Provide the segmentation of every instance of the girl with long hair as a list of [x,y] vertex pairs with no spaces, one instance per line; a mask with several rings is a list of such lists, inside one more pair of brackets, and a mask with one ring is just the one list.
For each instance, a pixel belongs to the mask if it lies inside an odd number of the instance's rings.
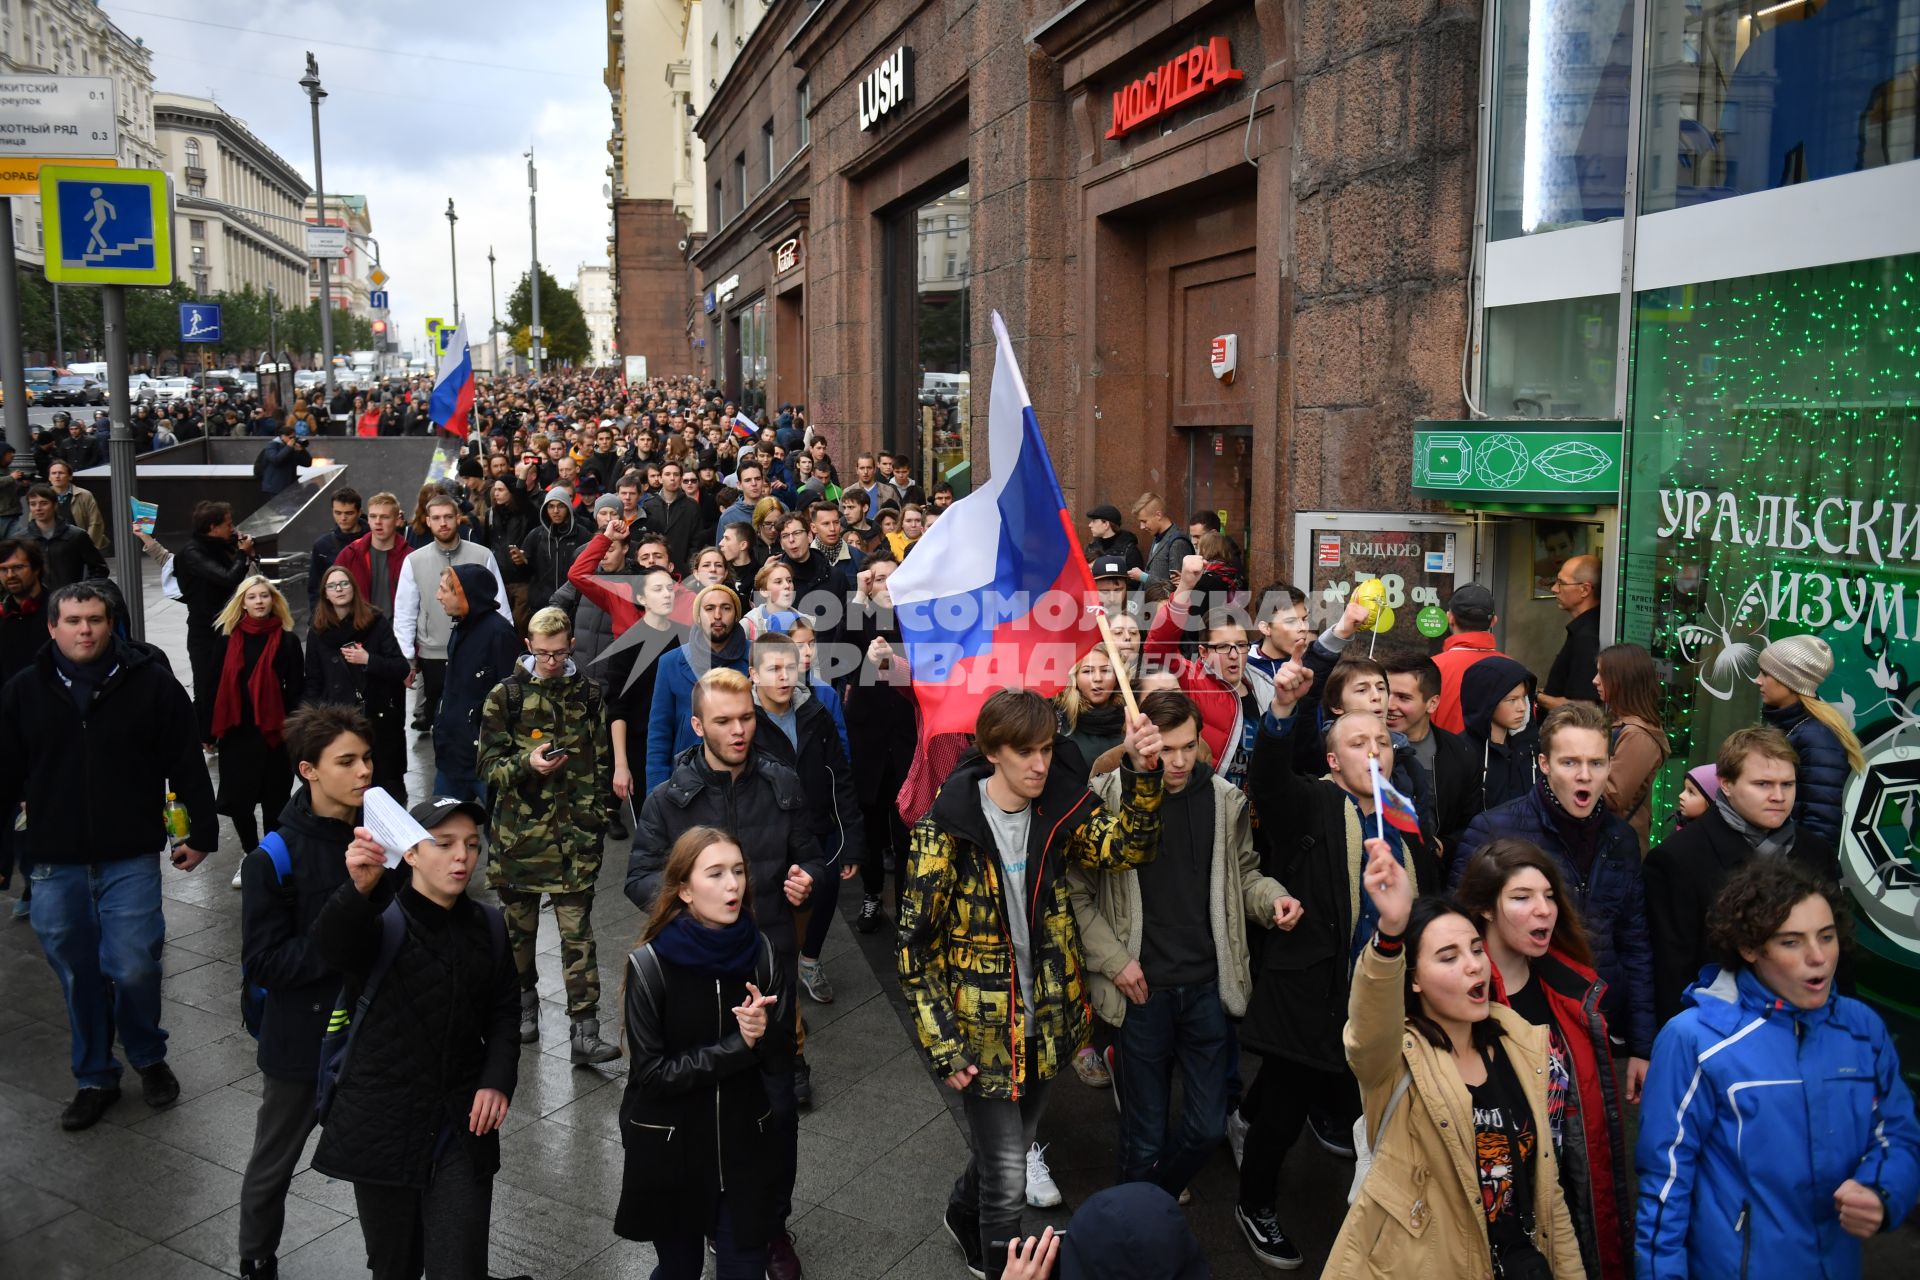
[[287,600],[267,577],[256,573],[242,580],[214,622],[227,641],[215,695],[212,731],[221,755],[217,810],[233,820],[243,856],[258,846],[261,830],[274,831],[292,792],[293,770],[282,744],[286,716],[298,707],[305,686],[303,656],[298,641],[290,638],[294,626]]
[[715,1240],[718,1280],[758,1280],[766,1271],[769,1238],[778,1226],[777,1130],[763,1076],[792,1070],[793,1016],[785,972],[750,914],[748,870],[739,844],[717,827],[697,826],[681,835],[670,852],[654,911],[626,965],[624,1038],[630,1066],[619,1118],[626,1160],[614,1231],[623,1238],[653,1242],[659,1262],[656,1280],[697,1280],[703,1272],[706,1238]]
[[1367,839],[1362,884],[1378,918],[1374,936],[1362,947],[1350,988],[1344,1052],[1363,1093],[1366,1130],[1373,1158],[1335,1242],[1322,1276],[1353,1277],[1383,1274],[1498,1275],[1514,1279],[1583,1276],[1582,1260],[1560,1184],[1557,1153],[1549,1140],[1548,1033],[1493,999],[1493,973],[1476,923],[1450,898],[1414,897],[1414,882],[1383,839]]
[[1589,1280],[1619,1280],[1632,1274],[1632,1166],[1620,1119],[1622,1107],[1606,1022],[1598,1007],[1603,988],[1593,969],[1591,951],[1557,863],[1534,843],[1500,838],[1481,848],[1470,862],[1456,892],[1458,903],[1478,923],[1493,970],[1493,998],[1549,1033],[1548,1110],[1563,1190]]
[[1838,709],[1820,699],[1819,688],[1834,670],[1834,657],[1827,642],[1815,635],[1792,635],[1773,642],[1760,652],[1758,684],[1766,723],[1784,732],[1800,757],[1792,820],[1838,848],[1844,789],[1851,774],[1866,769],[1862,746]]
[[708,546],[700,549],[695,555],[688,579],[688,586],[696,591],[705,586],[729,583],[729,577],[725,557],[717,546]]
[[1636,832],[1643,859],[1649,850],[1652,783],[1672,751],[1662,722],[1658,675],[1649,651],[1636,644],[1616,644],[1600,651],[1593,684],[1600,701],[1613,718],[1612,763],[1607,782],[1605,800],[1610,811],[1627,820]]
[[441,485],[430,481],[421,485],[417,494],[414,512],[404,531],[404,535],[410,548],[417,549],[434,541],[427,519],[428,502],[442,493]]
[[1061,732],[1078,748],[1085,764],[1090,767],[1100,756],[1121,743],[1125,733],[1124,704],[1118,690],[1118,680],[1109,654],[1104,645],[1096,645],[1075,665],[1072,683],[1057,696]]
[[524,636],[531,609],[529,584],[532,576],[531,562],[525,551],[525,544],[532,527],[532,515],[516,486],[503,479],[496,479],[488,486],[489,502],[485,517],[483,541],[492,553],[504,579],[516,631]]
[[367,716],[373,728],[374,782],[404,805],[407,758],[404,733],[405,683],[410,665],[398,646],[388,619],[361,595],[350,571],[337,564],[326,571],[312,615],[305,659],[305,702],[356,706]]
[[759,602],[742,621],[750,640],[771,631],[782,630],[795,615],[796,590],[791,566],[779,558],[770,558],[762,564],[755,576],[755,594]]

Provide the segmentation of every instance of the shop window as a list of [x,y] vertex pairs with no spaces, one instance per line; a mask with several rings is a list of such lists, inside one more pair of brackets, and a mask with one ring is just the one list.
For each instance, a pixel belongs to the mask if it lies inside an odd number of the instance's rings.
[[1915,159],[1920,107],[1920,21],[1910,0],[1792,0],[1754,5],[1706,5],[1697,0],[1652,0],[1649,82],[1654,124],[1647,130],[1643,212],[1678,208]]
[[767,371],[767,311],[765,299],[758,299],[739,310],[734,316],[735,352],[737,363],[733,368],[732,391],[741,411],[757,422],[765,420]]
[[889,219],[887,242],[889,277],[894,283],[888,294],[890,329],[887,447],[912,456],[920,483],[929,487],[968,461],[971,406],[969,336],[971,329],[969,267],[970,188],[963,183],[925,202],[910,206]]
[[[1667,811],[1684,768],[1712,760],[1726,734],[1759,720],[1755,659],[1767,643],[1797,632],[1819,633],[1832,646],[1837,668],[1819,691],[1852,724],[1872,766],[1920,727],[1920,555],[1914,546],[1920,506],[1920,377],[1920,254],[1645,292],[1637,298],[1624,575],[1620,614],[1621,638],[1647,644],[1668,674],[1667,727],[1676,748],[1655,812]],[[1874,865],[1860,865],[1841,878],[1879,893],[1882,879]],[[1915,904],[1903,908],[1909,937],[1916,919]]]
[[1483,406],[1492,417],[1573,418],[1613,418],[1618,335],[1619,297],[1609,295],[1491,308],[1485,314]]
[[1614,219],[1623,215],[1629,114],[1633,0],[1499,0],[1498,10],[1490,238],[1499,239]]

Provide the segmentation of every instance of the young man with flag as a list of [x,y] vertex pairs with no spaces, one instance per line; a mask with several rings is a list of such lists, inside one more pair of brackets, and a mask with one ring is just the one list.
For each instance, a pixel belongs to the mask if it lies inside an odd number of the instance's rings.
[[1303,905],[1294,929],[1268,933],[1240,1034],[1241,1045],[1262,1055],[1263,1065],[1229,1130],[1242,1163],[1236,1220],[1260,1263],[1278,1269],[1295,1269],[1302,1260],[1274,1211],[1281,1165],[1312,1111],[1350,1128],[1361,1107],[1341,1041],[1353,963],[1374,932],[1376,913],[1360,882],[1366,838],[1383,838],[1423,892],[1440,889],[1440,872],[1430,843],[1420,830],[1411,802],[1382,780],[1393,771],[1393,743],[1383,718],[1372,711],[1347,711],[1325,731],[1326,781],[1308,777],[1297,768],[1294,734],[1315,732],[1315,724],[1296,712],[1312,683],[1312,674],[1298,656],[1275,672],[1273,700],[1256,742],[1246,789],[1271,843],[1264,869]]
[[1125,738],[1127,761],[1118,808],[1103,807],[1089,790],[1074,752],[1056,756],[1056,721],[1051,702],[1031,690],[1001,689],[979,711],[974,750],[962,759],[912,833],[899,922],[900,983],[914,1011],[916,1037],[934,1075],[962,1095],[972,1154],[950,1195],[944,1222],[976,1277],[998,1278],[1007,1259],[988,1255],[989,1242],[1017,1237],[1027,1189],[1027,1163],[1053,1078],[1091,1038],[1091,1021],[1080,945],[1065,874],[1070,865],[1096,872],[1127,870],[1152,859],[1160,839],[1160,732],[1145,715],[1134,715]]

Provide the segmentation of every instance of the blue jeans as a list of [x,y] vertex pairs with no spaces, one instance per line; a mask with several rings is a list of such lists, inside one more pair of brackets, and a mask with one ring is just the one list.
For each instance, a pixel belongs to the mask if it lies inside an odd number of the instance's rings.
[[460,774],[450,774],[436,767],[433,795],[473,801],[484,806],[487,802],[487,795],[484,787],[473,777]]
[[122,1069],[112,1050],[116,1032],[136,1070],[165,1060],[167,1036],[161,1025],[161,957],[165,934],[160,891],[160,860],[156,854],[95,864],[35,864],[31,874],[33,893],[32,924],[65,996],[72,1038],[71,1067],[80,1088],[115,1087]]
[[[1203,1166],[1225,1133],[1227,1083],[1233,1067],[1228,1024],[1215,982],[1151,990],[1146,1004],[1129,1004],[1117,1038],[1120,1067],[1116,1085],[1121,1100],[1119,1181],[1152,1181],[1176,1197]],[[1177,1066],[1183,1084],[1184,1102],[1180,1133],[1169,1143],[1173,1072]]]

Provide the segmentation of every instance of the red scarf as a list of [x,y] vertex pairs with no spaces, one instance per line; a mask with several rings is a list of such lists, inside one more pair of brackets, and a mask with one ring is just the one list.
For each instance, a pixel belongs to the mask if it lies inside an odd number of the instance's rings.
[[245,636],[264,635],[266,640],[248,680],[245,694],[251,699],[255,724],[269,747],[280,747],[286,713],[275,665],[283,630],[280,620],[272,613],[261,619],[243,614],[235,631],[230,633],[215,703],[212,734],[218,740],[240,723],[242,708],[241,674],[245,664]]

